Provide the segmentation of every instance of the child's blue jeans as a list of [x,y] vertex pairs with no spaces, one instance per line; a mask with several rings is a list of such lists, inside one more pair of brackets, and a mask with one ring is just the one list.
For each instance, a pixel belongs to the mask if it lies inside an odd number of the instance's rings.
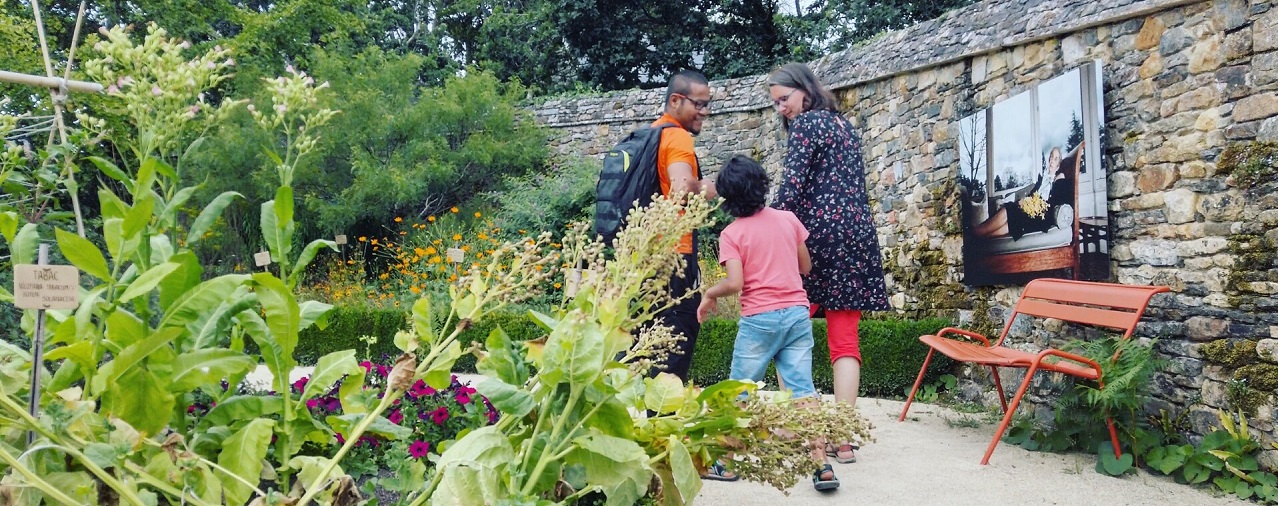
[[780,309],[741,318],[738,323],[738,333],[735,341],[730,375],[730,379],[757,381],[763,380],[769,363],[775,359],[777,370],[783,382],[795,398],[817,396],[812,377],[812,358],[813,340],[811,322],[807,306],[793,306],[788,308]]

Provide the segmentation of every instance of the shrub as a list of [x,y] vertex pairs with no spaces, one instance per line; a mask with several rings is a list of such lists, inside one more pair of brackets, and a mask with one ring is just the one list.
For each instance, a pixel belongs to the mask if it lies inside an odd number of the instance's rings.
[[[860,345],[864,363],[861,373],[861,395],[894,397],[904,395],[904,390],[912,386],[928,348],[917,340],[919,335],[934,333],[950,323],[943,319],[915,320],[863,320],[859,327]],[[690,380],[698,384],[707,385],[727,379],[730,369],[733,346],[736,334],[736,321],[715,319],[703,323],[695,348]],[[813,352],[813,378],[818,391],[833,392],[832,371],[826,339],[827,333],[824,319],[813,320],[814,347]],[[953,361],[941,355],[936,355],[929,366],[925,382],[933,382],[953,368]],[[776,386],[775,372],[771,368],[764,379],[769,385]]]
[[594,194],[601,163],[596,158],[572,157],[553,161],[547,171],[506,178],[501,191],[491,192],[487,195],[499,209],[496,219],[497,225],[505,230],[514,231],[522,229],[559,231],[564,230],[569,223],[593,216]]

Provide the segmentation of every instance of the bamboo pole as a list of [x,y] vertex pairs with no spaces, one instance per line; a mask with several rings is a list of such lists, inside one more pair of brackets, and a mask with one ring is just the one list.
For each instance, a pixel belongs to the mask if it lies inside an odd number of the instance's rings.
[[0,70],[0,82],[29,85],[43,88],[56,89],[60,88],[65,81],[68,90],[73,92],[92,93],[98,93],[103,90],[103,86],[96,83],[73,80],[67,80],[42,76],[30,75],[7,71]]

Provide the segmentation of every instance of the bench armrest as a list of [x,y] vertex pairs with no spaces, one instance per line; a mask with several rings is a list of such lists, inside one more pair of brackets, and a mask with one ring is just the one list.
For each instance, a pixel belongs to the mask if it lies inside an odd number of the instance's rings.
[[937,334],[938,337],[947,337],[947,334],[956,334],[981,343],[986,347],[990,347],[990,343],[987,337],[981,334],[963,329],[951,327],[947,327],[940,330]]
[[1046,349],[1039,353],[1036,360],[1040,363],[1048,356],[1052,356],[1075,362],[1091,367],[1096,370],[1099,378],[1101,368],[1097,362],[1089,358],[1057,349]]

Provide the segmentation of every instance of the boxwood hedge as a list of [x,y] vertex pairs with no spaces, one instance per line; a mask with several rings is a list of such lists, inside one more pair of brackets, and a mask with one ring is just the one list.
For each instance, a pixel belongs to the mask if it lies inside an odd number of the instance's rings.
[[[946,319],[921,320],[865,319],[860,324],[860,343],[863,359],[861,385],[862,395],[882,397],[900,397],[913,383],[928,348],[917,340],[920,335],[933,333],[950,324]],[[300,364],[312,364],[321,356],[336,350],[355,349],[360,357],[389,361],[399,354],[393,343],[393,334],[408,327],[408,311],[400,309],[384,309],[354,306],[344,307],[338,306],[329,315],[326,329],[310,328],[301,333],[296,355]],[[707,385],[728,378],[737,323],[733,320],[710,320],[703,325],[695,347],[690,379],[697,384]],[[496,312],[463,333],[461,337],[464,348],[473,342],[482,342],[494,328],[500,327],[513,339],[530,339],[543,336],[545,332],[528,318],[526,312]],[[826,342],[825,320],[813,320],[814,345],[813,374],[817,389],[825,393],[832,393],[832,374]],[[925,382],[935,381],[939,376],[951,371],[954,365],[948,358],[938,355],[929,367]],[[474,372],[474,357],[466,354],[455,367],[460,372]],[[372,345],[360,340],[361,335],[377,337]],[[775,386],[775,376],[771,371],[765,380]]]

